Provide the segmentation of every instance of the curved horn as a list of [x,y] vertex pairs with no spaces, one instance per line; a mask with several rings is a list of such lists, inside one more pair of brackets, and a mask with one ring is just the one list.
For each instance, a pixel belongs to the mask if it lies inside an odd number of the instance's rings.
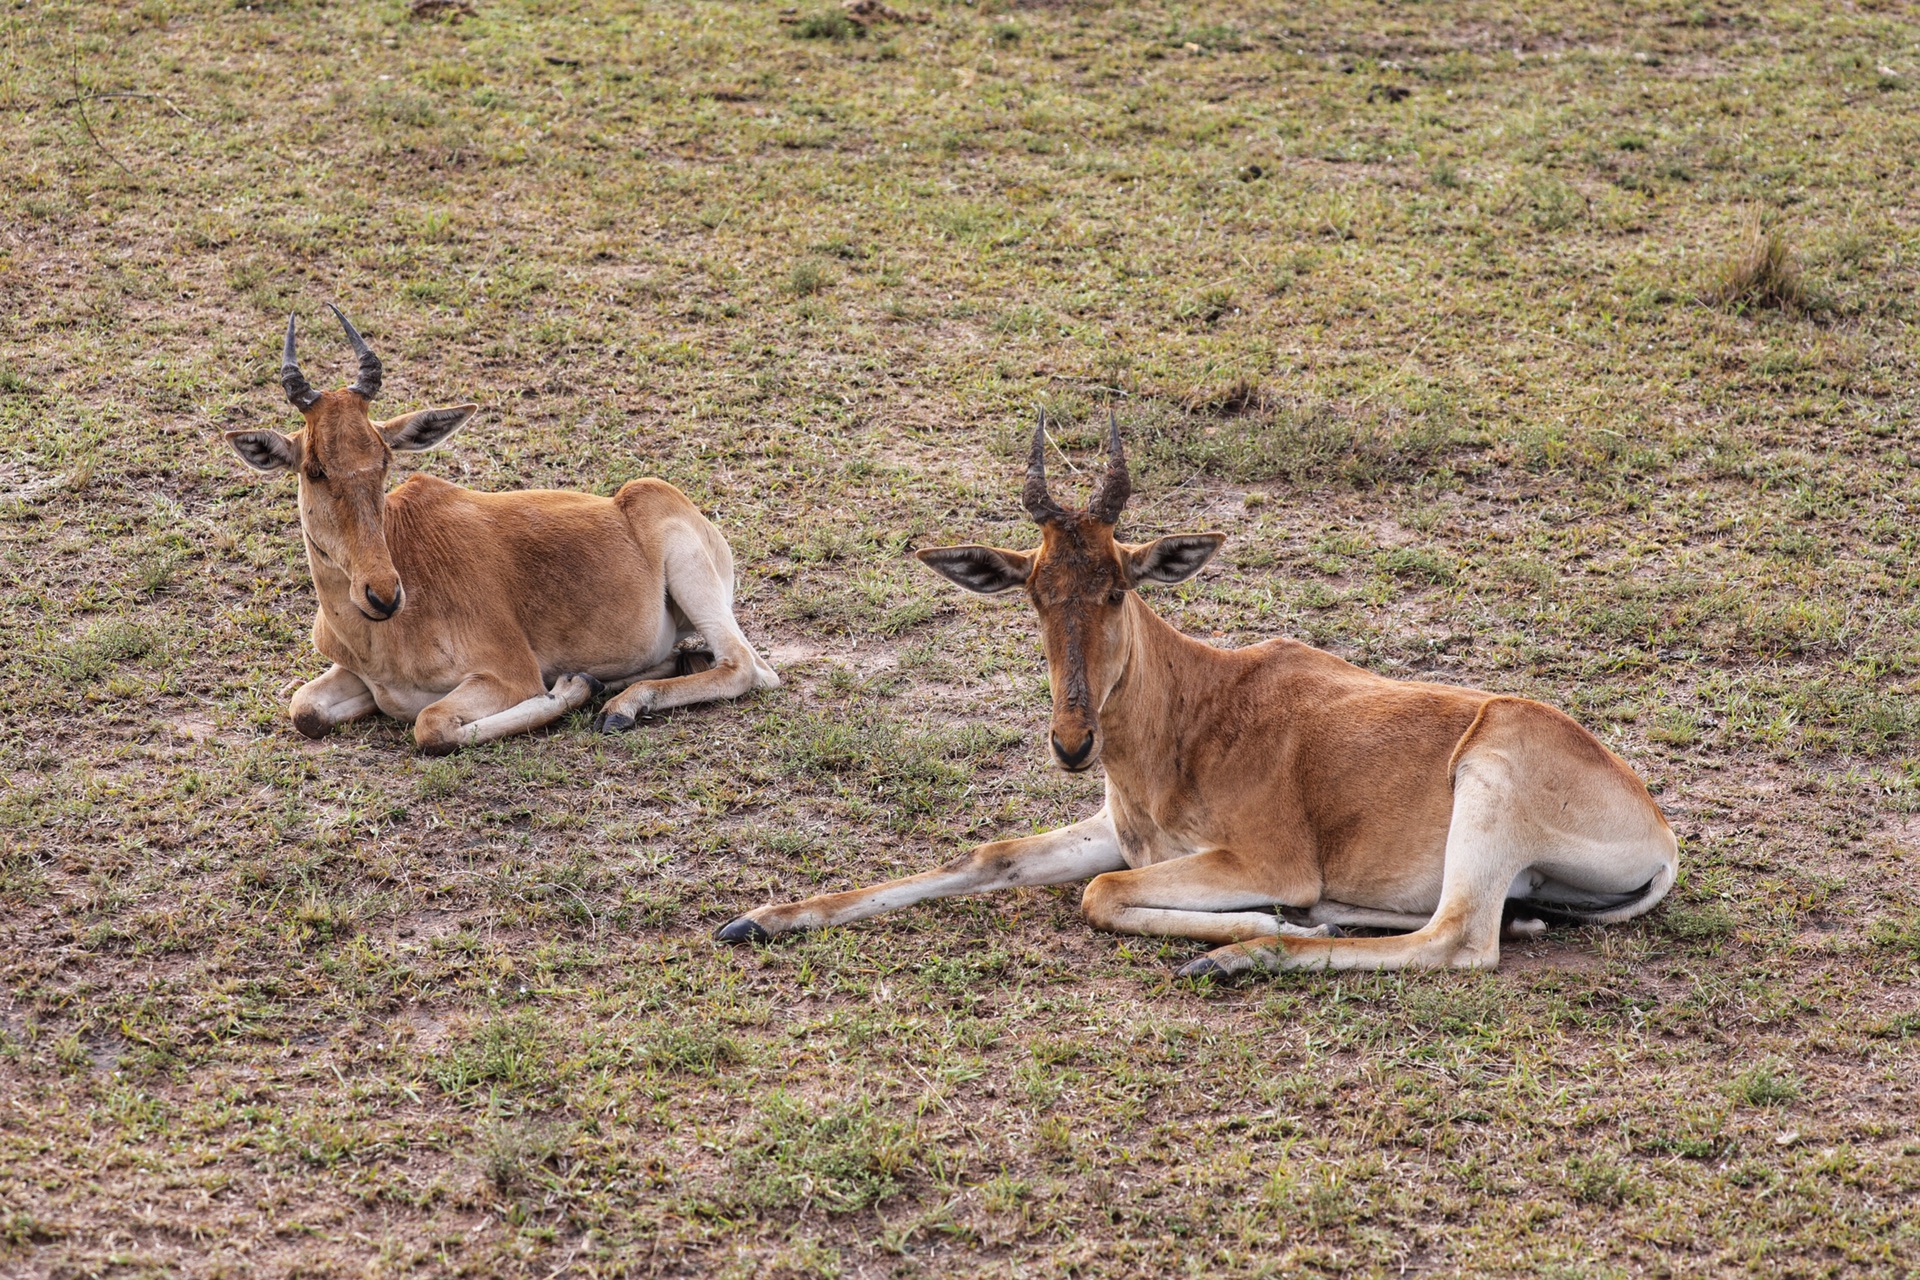
[[381,361],[341,311],[329,302],[328,307],[339,321],[351,346],[359,361],[359,371],[357,379],[349,389],[361,395],[370,402],[378,396],[382,379],[382,368]]
[[319,398],[319,393],[313,390],[298,367],[295,358],[295,317],[290,313],[285,338],[280,379],[289,401],[303,412]]
[[1089,505],[1088,513],[1106,524],[1117,524],[1120,514],[1131,494],[1131,484],[1120,433],[1111,403],[1109,409],[1109,463],[1099,487]]
[[1043,407],[1039,412],[1038,421],[1033,438],[1027,475],[1022,495],[1023,506],[1030,517],[1038,524],[1044,525],[1060,518],[1065,513],[1050,495],[1045,474],[1046,428],[1045,412]]

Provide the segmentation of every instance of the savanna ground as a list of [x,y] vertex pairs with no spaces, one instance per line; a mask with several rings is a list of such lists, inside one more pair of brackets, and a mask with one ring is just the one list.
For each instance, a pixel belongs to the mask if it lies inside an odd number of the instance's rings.
[[[1899,1275],[1920,1268],[1920,886],[1915,289],[1920,280],[1920,19],[1896,5],[934,6],[909,21],[696,0],[657,5],[9,3],[0,13],[0,770],[0,1273],[10,1275]],[[1112,399],[1136,443],[1135,535],[1213,527],[1231,535],[1219,563],[1155,605],[1221,645],[1292,633],[1378,671],[1473,683],[1565,705],[1644,773],[1683,839],[1682,883],[1636,925],[1510,948],[1500,972],[1188,984],[1168,976],[1197,947],[1092,934],[1069,888],[950,903],[757,950],[716,947],[708,932],[749,905],[934,865],[969,844],[1086,815],[1099,789],[1043,763],[1044,675],[1025,603],[964,598],[904,558],[934,541],[1032,542],[1017,505],[1018,446],[1039,403],[1083,468]],[[285,721],[285,686],[323,669],[306,638],[312,605],[288,483],[246,474],[218,433],[294,422],[274,380],[284,314],[303,316],[307,373],[335,386],[350,368],[321,302],[339,300],[387,358],[389,411],[472,396],[484,415],[446,450],[403,465],[484,487],[678,483],[730,534],[747,630],[785,673],[783,689],[594,736],[583,713],[554,731],[432,762],[384,719],[308,744]]]

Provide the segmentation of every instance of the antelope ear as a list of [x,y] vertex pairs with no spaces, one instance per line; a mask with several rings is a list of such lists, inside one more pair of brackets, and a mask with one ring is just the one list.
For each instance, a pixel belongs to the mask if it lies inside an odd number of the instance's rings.
[[302,440],[298,433],[290,437],[270,429],[228,431],[224,437],[250,467],[263,472],[273,472],[297,468],[302,456]]
[[1225,533],[1212,532],[1204,534],[1171,535],[1141,546],[1126,547],[1127,572],[1134,585],[1147,581],[1175,584],[1190,578],[1208,562],[1225,541]]
[[478,404],[469,403],[460,405],[425,409],[376,424],[376,429],[395,451],[414,452],[430,450],[445,442],[474,415],[478,408]]
[[956,546],[924,549],[914,552],[915,558],[964,589],[981,594],[995,594],[1014,589],[1024,584],[1030,572],[1033,558],[1032,554],[975,545]]

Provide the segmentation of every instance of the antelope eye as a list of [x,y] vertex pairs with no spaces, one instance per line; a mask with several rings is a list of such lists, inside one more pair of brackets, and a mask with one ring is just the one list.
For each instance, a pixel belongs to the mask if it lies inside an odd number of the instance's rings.
[[307,473],[307,478],[312,482],[322,482],[326,480],[326,473],[321,469],[316,468]]
[[1109,603],[1117,605],[1124,600],[1127,590],[1123,587],[1113,587],[1108,594]]

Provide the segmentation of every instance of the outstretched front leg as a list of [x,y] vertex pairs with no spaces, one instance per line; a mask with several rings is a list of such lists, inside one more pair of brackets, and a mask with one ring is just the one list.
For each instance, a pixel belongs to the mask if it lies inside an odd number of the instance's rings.
[[1110,819],[1104,808],[1098,815],[1070,826],[1026,838],[986,843],[939,869],[844,893],[820,895],[791,904],[758,908],[720,928],[715,937],[726,942],[760,941],[779,934],[843,924],[929,900],[1017,887],[1068,883],[1126,866]]
[[358,674],[336,663],[326,673],[302,686],[293,696],[289,709],[296,730],[308,738],[320,739],[336,726],[372,713],[376,708],[376,701],[371,691]]
[[417,745],[428,755],[444,755],[460,747],[476,745],[543,726],[584,704],[604,688],[598,680],[583,672],[557,677],[551,689],[528,696],[494,675],[472,675],[439,700],[422,710],[415,721],[414,734]]

